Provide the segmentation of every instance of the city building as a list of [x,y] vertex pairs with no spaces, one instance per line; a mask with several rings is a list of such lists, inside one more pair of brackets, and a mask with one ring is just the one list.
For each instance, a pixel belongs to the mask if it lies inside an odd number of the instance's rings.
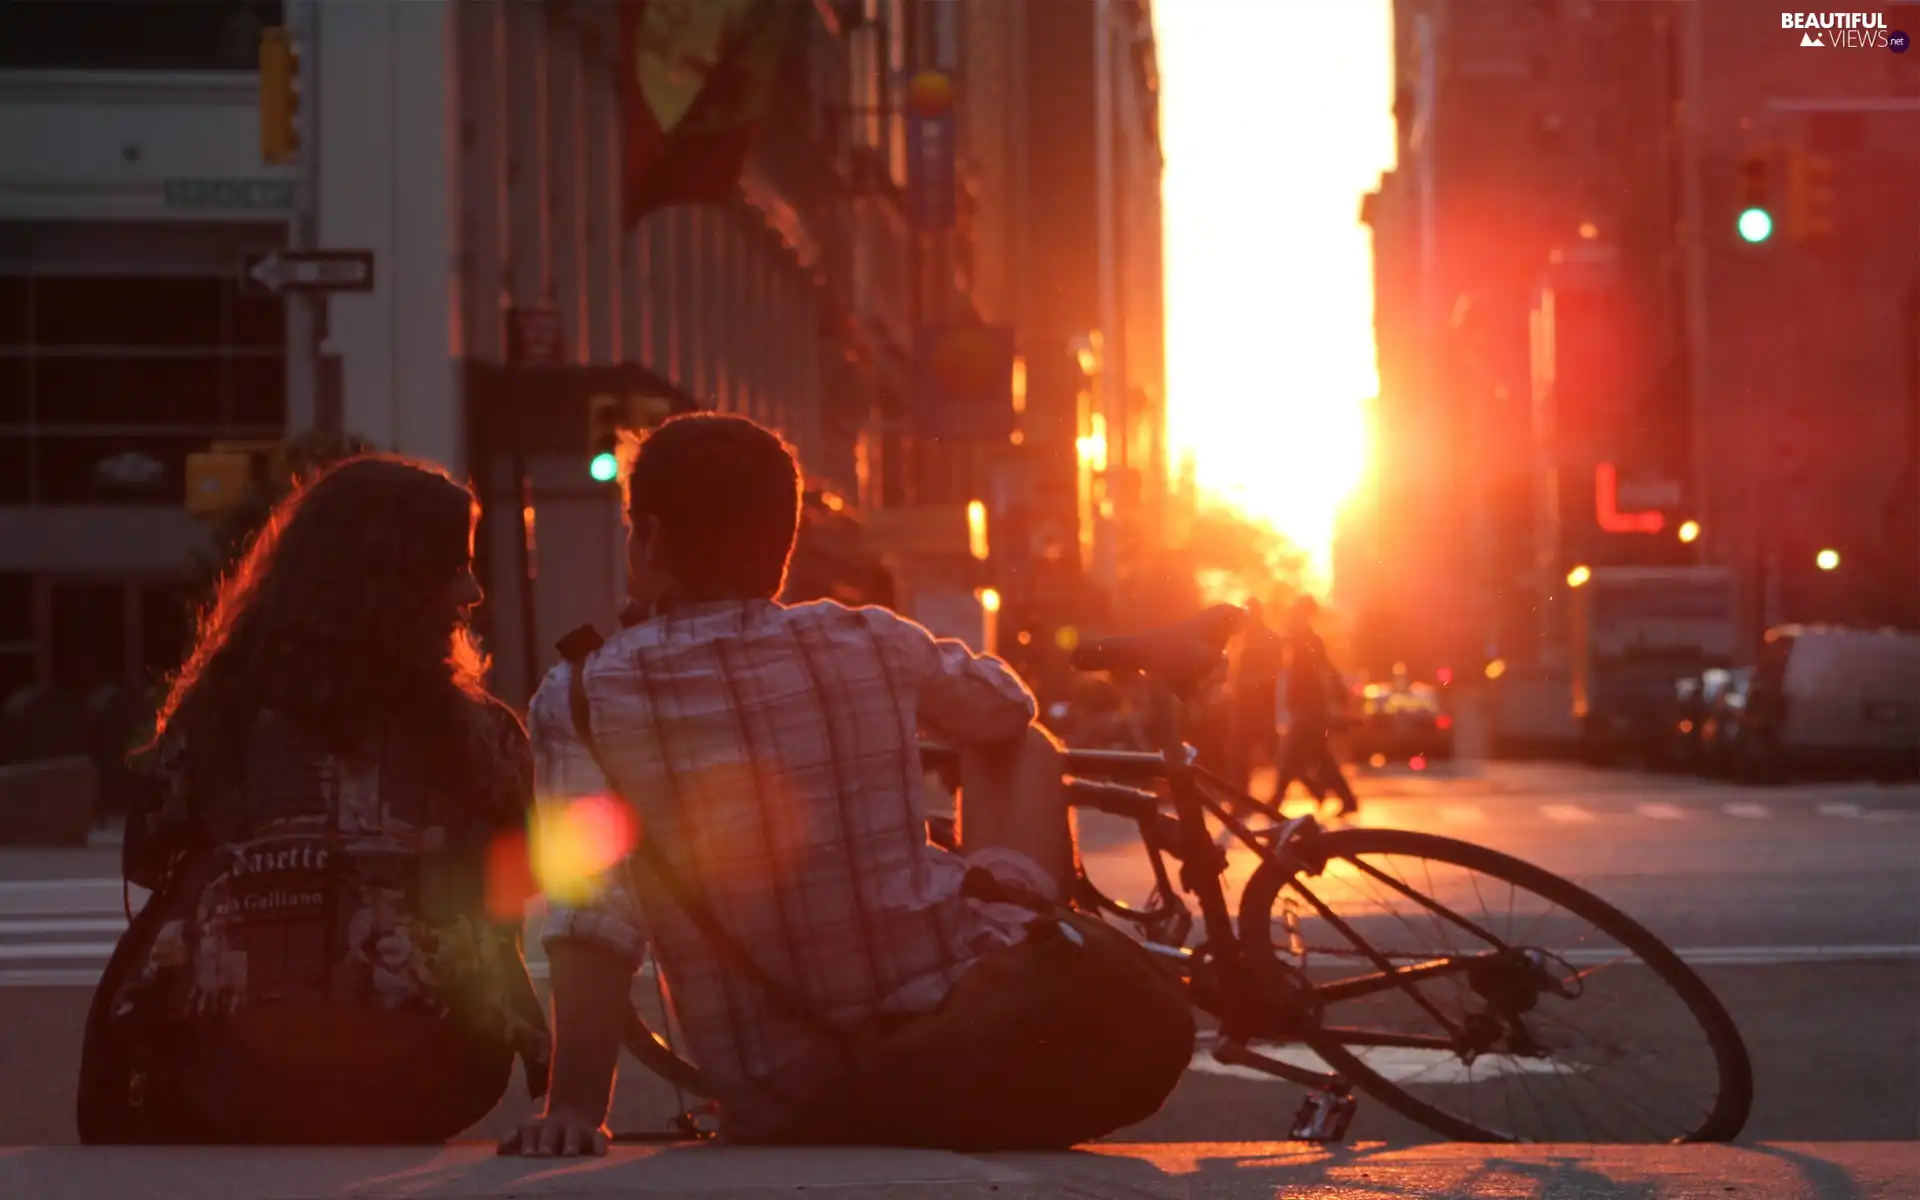
[[281,243],[294,205],[294,171],[260,163],[255,69],[261,30],[282,20],[280,4],[233,1],[190,5],[13,3],[0,6],[0,469],[0,698],[39,682],[83,695],[101,685],[140,683],[177,663],[185,635],[184,578],[204,532],[181,506],[185,458],[214,440],[275,440],[287,428],[287,323],[280,300],[244,294],[237,272],[243,250]]
[[[561,631],[612,614],[625,586],[616,490],[595,460],[614,428],[701,406],[755,416],[793,441],[807,470],[806,516],[789,595],[889,601],[989,642],[994,581],[1057,549],[1074,582],[1062,602],[1080,604],[1082,509],[1099,528],[1106,596],[1144,555],[1165,489],[1160,351],[1157,98],[1147,6],[1119,0],[850,0],[789,5],[792,26],[750,154],[728,194],[629,212],[633,103],[617,5],[495,0],[456,4],[272,2],[69,4],[23,0],[0,7],[0,541],[0,696],[31,686],[71,693],[148,685],[179,660],[195,558],[209,538],[185,502],[194,455],[260,453],[307,427],[351,433],[471,477],[485,502],[478,563],[489,591],[483,626],[503,696],[530,690]],[[970,325],[1009,330],[1021,352],[999,403],[1035,406],[998,440],[927,437],[921,353],[929,330]],[[959,86],[951,179],[917,141]],[[1049,376],[1078,347],[1104,346],[1092,378]],[[978,540],[969,514],[993,510]]]
[[[1557,663],[1568,573],[1578,566],[1714,563],[1736,567],[1747,602],[1748,639],[1784,619],[1916,620],[1913,582],[1920,577],[1920,456],[1914,411],[1912,222],[1903,218],[1920,194],[1913,158],[1892,148],[1913,131],[1913,63],[1876,47],[1807,49],[1771,15],[1719,0],[1690,5],[1399,0],[1395,7],[1400,159],[1362,210],[1375,235],[1380,461],[1377,489],[1345,532],[1359,572],[1361,650],[1370,667]],[[1770,199],[1779,232],[1757,244],[1736,234],[1743,166],[1757,150],[1774,155]],[[1810,205],[1837,232],[1806,231]],[[1836,550],[1840,569],[1819,568],[1818,550]]]
[[1166,557],[1170,465],[1166,445],[1161,183],[1164,168],[1151,7],[1132,0],[1028,0],[1022,7],[1026,42],[1020,168],[1024,184],[1020,240],[1010,247],[1024,358],[1024,411],[1016,459],[1022,466],[1025,516],[1019,593],[1033,625],[1045,629],[1089,617],[1105,622],[1166,616],[1168,590],[1186,595],[1192,581],[1171,578]]
[[[206,532],[183,508],[188,456],[222,442],[264,444],[305,426],[337,427],[473,477],[486,503],[480,564],[491,594],[485,625],[503,695],[528,691],[564,628],[612,613],[625,586],[615,490],[588,474],[589,408],[602,395],[660,412],[703,406],[749,414],[783,431],[808,467],[808,518],[793,582],[804,593],[885,598],[888,584],[857,544],[858,503],[899,489],[905,462],[886,457],[875,413],[904,403],[913,320],[900,201],[905,156],[885,117],[884,86],[903,63],[906,4],[810,5],[778,80],[781,91],[731,203],[662,207],[631,227],[622,216],[623,104],[615,6],[490,0],[471,4],[8,5],[0,15],[0,392],[0,692],[35,683],[72,692],[148,682],[179,659],[183,584]],[[372,262],[371,286],[314,297],[277,297],[243,276],[243,255],[316,249],[353,252]],[[274,81],[261,74],[263,34],[288,31],[295,155],[266,163]]]
[[[1701,557],[1737,569],[1744,583],[1749,633],[1785,620],[1920,625],[1920,355],[1913,308],[1920,281],[1920,159],[1910,151],[1920,130],[1920,59],[1893,53],[1869,31],[1821,37],[1822,47],[1802,47],[1802,32],[1782,29],[1778,17],[1726,3],[1703,4],[1690,29],[1700,236],[1695,264],[1699,358],[1695,418],[1709,452],[1699,462]],[[1776,219],[1772,237],[1749,245],[1734,230],[1746,202],[1743,165],[1756,150],[1773,158],[1764,192]],[[1920,29],[1920,4],[1876,5],[1887,31]],[[1821,551],[1833,551],[1834,570],[1821,569]]]

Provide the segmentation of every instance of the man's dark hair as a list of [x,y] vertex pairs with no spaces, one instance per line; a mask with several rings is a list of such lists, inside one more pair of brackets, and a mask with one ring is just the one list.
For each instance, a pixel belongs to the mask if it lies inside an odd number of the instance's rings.
[[650,516],[657,520],[679,579],[694,600],[777,595],[782,589],[800,521],[802,482],[794,452],[777,434],[749,419],[738,415],[699,413],[674,417],[629,444],[622,479],[626,520],[631,528],[640,528]]

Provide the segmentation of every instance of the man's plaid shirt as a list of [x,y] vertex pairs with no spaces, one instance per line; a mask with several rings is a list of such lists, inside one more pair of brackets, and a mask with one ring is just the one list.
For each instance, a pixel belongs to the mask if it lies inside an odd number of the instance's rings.
[[[881,608],[751,601],[694,606],[623,630],[584,663],[594,738],[641,824],[763,971],[791,984],[816,1012],[849,1031],[879,1013],[930,1011],[979,955],[1020,938],[1025,915],[960,896],[965,864],[927,841],[919,729],[967,744],[1017,737],[1036,716],[1035,700],[1009,667]],[[552,910],[543,941],[587,939],[640,965],[649,931],[691,1054],[714,1085],[728,1133],[743,1138],[777,1132],[837,1062],[838,1051],[781,1011],[752,977],[730,966],[641,865],[630,861],[586,908]],[[566,664],[548,674],[530,708],[540,802],[609,793],[607,782],[573,729]]]

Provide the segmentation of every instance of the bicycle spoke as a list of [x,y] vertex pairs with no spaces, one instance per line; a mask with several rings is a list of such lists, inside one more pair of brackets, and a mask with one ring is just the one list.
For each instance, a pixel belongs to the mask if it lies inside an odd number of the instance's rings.
[[[1628,942],[1608,930],[1621,919],[1592,908],[1564,883],[1548,881],[1574,896],[1573,907],[1498,867],[1500,857],[1443,839],[1373,830],[1333,833],[1314,889],[1289,876],[1276,886],[1308,900],[1298,923],[1310,982],[1323,991],[1329,1062],[1358,1061],[1362,1087],[1372,1079],[1420,1113],[1447,1114],[1461,1129],[1529,1141],[1565,1137],[1673,1140],[1707,1129],[1724,1138],[1728,1097],[1743,1118],[1748,1085],[1744,1057],[1731,1060],[1738,1080],[1729,1086],[1723,1042],[1738,1052],[1737,1035],[1714,1034],[1667,976],[1674,967],[1653,965]],[[1468,859],[1356,847],[1407,840],[1460,847]],[[1390,1039],[1433,1034],[1452,1042],[1450,1054]],[[1368,986],[1364,965],[1401,976],[1388,987]],[[1261,930],[1268,948],[1278,944],[1280,929],[1269,920]],[[1505,897],[1485,886],[1487,878],[1505,886]],[[1492,872],[1473,863],[1475,856],[1495,863]]]

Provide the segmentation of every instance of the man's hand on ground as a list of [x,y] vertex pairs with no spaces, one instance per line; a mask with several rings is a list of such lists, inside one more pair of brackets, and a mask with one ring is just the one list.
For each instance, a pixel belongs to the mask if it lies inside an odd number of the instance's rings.
[[611,1137],[603,1123],[597,1123],[590,1117],[551,1111],[545,1115],[531,1119],[501,1141],[498,1147],[498,1154],[532,1157],[601,1157],[606,1155]]

